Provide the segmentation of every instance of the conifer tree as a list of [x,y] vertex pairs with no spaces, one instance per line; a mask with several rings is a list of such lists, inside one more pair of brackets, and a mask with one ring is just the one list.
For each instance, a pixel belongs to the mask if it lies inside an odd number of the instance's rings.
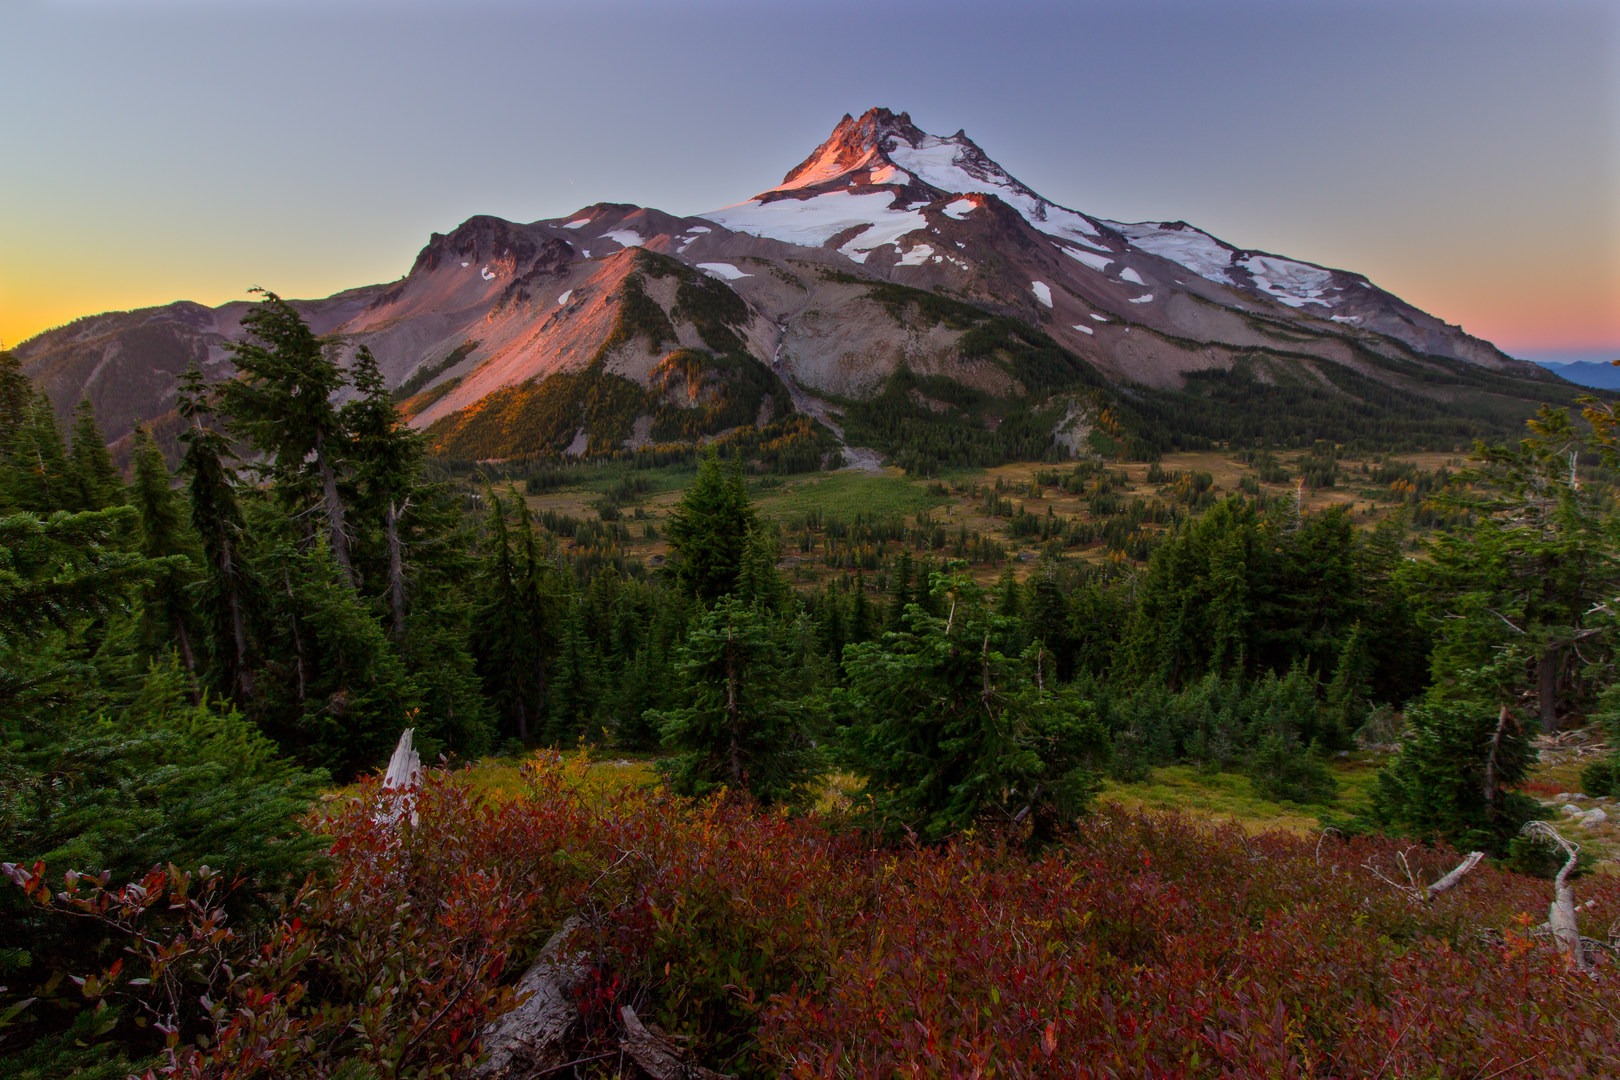
[[98,510],[122,501],[122,481],[112,462],[89,399],[81,399],[75,408],[70,450],[67,462],[67,479],[71,493],[69,500],[73,509]]
[[178,411],[188,425],[179,437],[183,448],[182,472],[186,475],[191,521],[202,550],[205,572],[196,604],[210,643],[212,683],[244,708],[253,696],[253,670],[257,662],[256,622],[261,603],[261,586],[248,561],[243,516],[236,495],[235,475],[227,439],[208,424],[210,413],[208,394],[200,371],[194,365],[180,380]]
[[62,438],[54,410],[45,395],[28,389],[24,395],[14,385],[6,395],[17,398],[19,407],[4,447],[4,469],[0,473],[0,506],[41,514],[62,510],[84,509],[74,503]]
[[489,488],[484,495],[489,509],[484,540],[485,552],[483,568],[479,575],[480,593],[472,616],[471,643],[477,670],[502,734],[527,742],[544,734],[549,664],[557,646],[557,587],[541,555],[531,519],[520,497],[516,502],[519,515],[515,540],[502,498]]
[[963,575],[934,575],[931,589],[944,616],[932,615],[914,603],[905,614],[905,630],[845,650],[844,665],[850,682],[843,739],[851,764],[870,777],[877,811],[933,840],[964,829],[981,819],[1013,823],[1033,816],[1038,836],[1079,813],[1088,801],[1106,754],[1107,734],[1083,702],[1039,685],[1030,672],[1036,658],[1002,651],[1009,632],[1007,621],[989,612],[977,587]]
[[793,628],[776,615],[737,596],[726,596],[698,617],[676,657],[675,668],[684,705],[653,714],[665,744],[680,755],[667,767],[672,786],[680,793],[702,795],[722,786],[749,793],[763,804],[802,802],[823,764],[804,727],[802,666],[793,662]]
[[673,573],[683,591],[708,605],[736,589],[748,536],[757,523],[743,481],[740,460],[734,460],[729,467],[723,466],[712,446],[701,460],[696,478],[669,518],[665,533],[674,551]]
[[324,538],[349,587],[357,585],[344,503],[338,486],[346,452],[344,433],[332,396],[345,384],[340,369],[297,310],[272,292],[255,290],[263,299],[241,319],[245,338],[229,346],[239,377],[220,386],[220,408],[233,431],[266,457],[261,467],[270,479],[276,498],[287,511],[318,510],[326,525]]
[[139,636],[143,654],[154,659],[174,648],[186,673],[196,674],[199,664],[199,623],[190,590],[198,578],[198,551],[194,534],[188,529],[182,502],[171,486],[171,477],[161,452],[142,426],[134,428],[133,477],[128,500],[136,510],[140,525],[140,550],[146,557],[184,556],[174,571],[154,581],[144,589]]
[[348,438],[351,463],[354,516],[365,530],[377,536],[377,553],[367,561],[376,565],[364,576],[386,584],[386,605],[390,618],[390,633],[396,641],[403,640],[406,630],[408,571],[406,549],[407,516],[417,495],[422,456],[421,439],[401,422],[371,351],[362,345],[354,358],[350,377],[357,396],[341,409],[340,420]]

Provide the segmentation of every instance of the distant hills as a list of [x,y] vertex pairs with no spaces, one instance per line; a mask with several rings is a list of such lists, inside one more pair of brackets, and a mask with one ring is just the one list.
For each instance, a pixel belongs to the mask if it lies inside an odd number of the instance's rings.
[[1564,363],[1556,362],[1539,362],[1541,366],[1568,381],[1583,386],[1602,389],[1620,390],[1620,359],[1612,363],[1608,362],[1585,361]]
[[[1475,436],[1513,431],[1541,400],[1571,400],[1574,388],[1388,293],[1358,274],[1232,245],[1182,221],[1121,223],[1058,206],[1021,184],[962,132],[942,138],[919,130],[906,114],[876,108],[837,127],[781,184],[735,205],[687,218],[633,205],[596,203],[565,217],[521,224],[481,215],[429,240],[403,279],[296,303],[307,319],[341,351],[369,345],[406,414],[441,455],[467,459],[600,454],[752,431],[761,445],[814,430],[825,445],[866,446],[902,462],[982,462],[1106,449],[1369,439],[1388,444],[1464,446]],[[89,317],[24,342],[16,352],[63,412],[88,395],[112,438],[141,420],[172,427],[175,378],[195,362],[214,380],[231,377],[227,350],[247,304],[177,305]]]

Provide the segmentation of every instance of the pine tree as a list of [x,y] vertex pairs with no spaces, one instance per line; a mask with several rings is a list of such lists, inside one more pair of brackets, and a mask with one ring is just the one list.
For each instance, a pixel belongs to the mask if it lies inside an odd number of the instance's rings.
[[35,706],[56,707],[88,689],[79,683],[96,678],[92,672],[47,646],[53,638],[79,636],[86,625],[104,620],[125,610],[135,592],[172,570],[182,558],[149,559],[130,549],[129,537],[134,525],[134,511],[125,506],[105,510],[41,515],[17,512],[0,517],[0,743],[9,724],[33,718]]
[[1503,704],[1493,711],[1476,700],[1449,700],[1433,694],[1428,701],[1407,710],[1407,728],[1398,754],[1378,775],[1371,817],[1384,827],[1422,838],[1440,837],[1464,850],[1479,849],[1501,856],[1526,822],[1540,815],[1539,805],[1514,788],[1526,779],[1535,754],[1524,725],[1515,710]]
[[[348,583],[322,540],[307,549],[294,528],[263,502],[255,507],[250,521],[261,542],[257,568],[265,587],[264,624],[274,630],[260,644],[262,660],[254,676],[255,688],[249,715],[288,752],[301,761],[323,766],[342,779],[385,762],[403,727],[414,726],[410,718],[421,704],[418,690],[381,627]],[[418,748],[430,755],[443,748],[426,740],[426,730]]]
[[18,394],[14,385],[7,392],[8,396],[22,399],[3,449],[3,468],[0,472],[0,506],[41,514],[62,510],[84,509],[74,503],[62,438],[54,410],[45,395],[28,390],[25,396]]
[[1010,626],[988,610],[977,587],[964,576],[935,575],[931,589],[944,616],[929,615],[919,604],[907,609],[904,631],[887,633],[882,641],[847,647],[843,663],[850,682],[843,741],[851,763],[869,777],[877,811],[933,840],[964,829],[982,819],[1012,824],[1033,816],[1039,836],[1084,808],[1107,752],[1107,734],[1082,701],[1040,685],[1031,673],[1036,657],[1003,652]]
[[489,510],[484,540],[485,552],[483,567],[478,576],[479,593],[471,619],[471,648],[484,689],[502,734],[527,743],[542,735],[548,694],[548,667],[556,651],[560,588],[543,560],[526,506],[518,499],[518,534],[514,541],[503,500],[491,489],[484,494]]
[[406,535],[410,525],[405,520],[418,496],[422,451],[421,439],[401,422],[370,349],[361,346],[352,364],[351,381],[358,395],[341,409],[340,420],[348,439],[352,466],[353,516],[362,533],[375,534],[377,553],[365,561],[373,565],[364,577],[386,583],[386,604],[390,617],[390,633],[397,642],[405,637],[408,605]]
[[[1422,576],[1426,608],[1436,636],[1432,675],[1441,692],[1452,697],[1473,697],[1487,711],[1528,698],[1542,727],[1551,730],[1582,708],[1588,689],[1581,680],[1582,668],[1610,655],[1613,620],[1605,603],[1620,591],[1620,568],[1595,491],[1581,482],[1578,471],[1579,438],[1564,410],[1544,409],[1529,425],[1529,434],[1515,447],[1479,447],[1476,467],[1463,475],[1470,488],[1451,499],[1474,514],[1477,525],[1468,533],[1442,534],[1431,543]],[[1477,690],[1484,673],[1492,687],[1487,691]]]

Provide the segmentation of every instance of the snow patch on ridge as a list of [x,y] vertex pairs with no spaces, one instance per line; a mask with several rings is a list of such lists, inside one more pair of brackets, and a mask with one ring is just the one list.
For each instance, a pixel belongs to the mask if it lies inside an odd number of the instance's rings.
[[901,266],[919,266],[926,262],[933,253],[933,248],[926,244],[919,244],[904,253],[896,265]]
[[572,294],[572,288],[564,292],[558,297],[557,302],[559,306],[565,305],[568,301]]
[[1103,222],[1121,233],[1137,248],[1176,263],[1210,281],[1230,285],[1234,283],[1228,273],[1235,251],[1202,231],[1178,223],[1174,226],[1148,222],[1136,223]]
[[710,262],[696,264],[697,268],[716,277],[726,280],[733,280],[753,276],[742,271],[731,263]]
[[1094,330],[1090,327],[1080,324],[1073,324],[1073,329],[1074,329],[1087,335],[1094,335]]
[[1081,250],[1070,247],[1062,247],[1061,249],[1064,253],[1081,262],[1090,268],[1099,272],[1104,272],[1111,265],[1113,260],[1086,250]]
[[1051,203],[1028,189],[988,159],[981,159],[966,146],[954,140],[925,135],[915,146],[898,139],[887,150],[889,158],[931,186],[950,193],[968,194],[973,193],[994,194],[1015,209],[1035,228],[1049,235],[1072,240],[1095,248],[1088,238],[1100,236],[1097,225],[1083,215]]
[[581,218],[565,223],[562,227],[568,229],[579,229],[591,223],[592,218]]
[[1329,307],[1331,302],[1323,298],[1323,293],[1331,286],[1332,276],[1331,271],[1295,261],[1272,256],[1252,255],[1241,260],[1241,265],[1250,272],[1255,287],[1279,302],[1291,307],[1300,308],[1307,304]]
[[1121,281],[1133,284],[1146,286],[1146,282],[1141,277],[1135,269],[1127,267],[1119,273],[1119,279]]
[[838,190],[804,199],[785,198],[764,202],[754,200],[700,215],[729,229],[807,247],[822,247],[838,234],[860,225],[866,227],[838,249],[856,262],[864,262],[866,252],[894,243],[906,234],[926,228],[926,220],[921,212],[893,208],[894,196],[887,192],[850,193]]
[[1050,288],[1046,283],[1039,281],[1032,281],[1031,288],[1038,301],[1045,306],[1049,308],[1053,308],[1053,301]]
[[624,248],[641,247],[647,242],[640,234],[632,230],[620,229],[601,234],[602,238],[612,239]]

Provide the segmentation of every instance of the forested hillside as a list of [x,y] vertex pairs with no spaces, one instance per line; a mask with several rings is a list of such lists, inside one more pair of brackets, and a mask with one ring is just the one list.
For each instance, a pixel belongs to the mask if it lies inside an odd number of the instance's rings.
[[[1444,467],[1319,442],[1285,463],[1257,432],[1232,432],[1233,477],[1098,454],[1030,467],[1016,484],[940,459],[937,423],[908,445],[903,409],[859,415],[932,480],[795,488],[780,474],[819,462],[752,436],[593,464],[533,463],[482,471],[429,459],[364,349],[345,367],[291,306],[269,294],[244,317],[232,382],[183,381],[178,462],[138,429],[127,476],[115,469],[88,404],[67,433],[9,354],[0,354],[0,840],[0,1061],[18,1076],[416,1076],[456,1074],[493,1045],[483,1025],[514,1005],[517,977],[546,948],[569,1023],[530,1075],[660,1075],[633,1052],[639,1013],[660,1053],[744,1075],[1432,1075],[1602,1075],[1620,1050],[1609,925],[1620,913],[1612,876],[1581,879],[1582,908],[1543,913],[1585,867],[1526,790],[1537,732],[1620,727],[1614,679],[1619,423],[1611,405],[1542,410],[1519,438]],[[1307,843],[1098,807],[1097,789],[1171,765],[1245,776],[1266,798],[1323,808],[1350,753],[1380,767],[1371,803]],[[656,789],[601,792],[549,750],[655,756]],[[407,727],[431,768],[420,789],[380,791],[374,777]],[[496,752],[524,760],[525,790],[491,797],[459,767]],[[1596,756],[1582,777],[1586,795],[1620,795],[1620,762]],[[1472,850],[1491,861],[1442,891],[1428,888]]]

